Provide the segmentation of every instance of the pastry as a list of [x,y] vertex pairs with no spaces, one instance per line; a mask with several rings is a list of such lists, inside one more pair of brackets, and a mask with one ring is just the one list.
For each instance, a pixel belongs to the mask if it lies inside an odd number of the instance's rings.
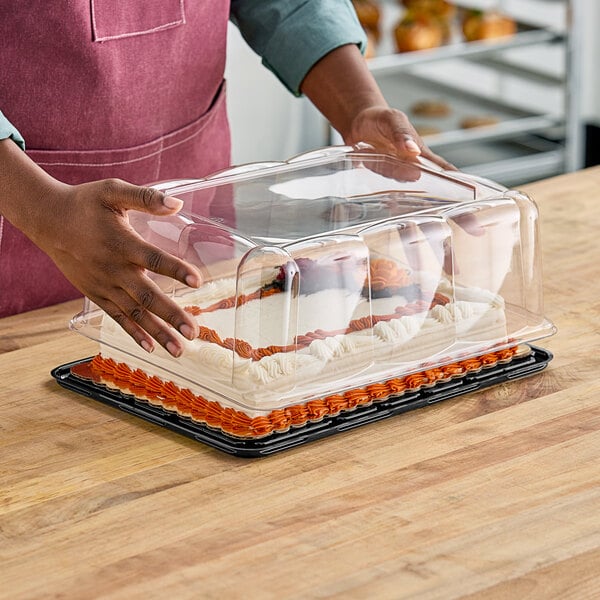
[[467,41],[473,41],[495,39],[514,35],[517,29],[515,21],[510,17],[497,12],[467,11],[462,22],[462,29],[464,36]]
[[415,129],[420,136],[424,137],[432,135],[437,135],[443,132],[441,129],[437,127],[429,125],[415,125]]
[[402,0],[402,4],[408,9],[412,11],[416,11],[430,14],[450,21],[456,14],[456,6],[451,2],[444,0]]
[[396,46],[398,52],[406,52],[423,50],[435,48],[441,46],[445,40],[445,30],[442,24],[437,19],[418,14],[409,13],[401,19],[394,28],[394,35]]
[[412,105],[410,110],[413,115],[424,117],[444,117],[448,116],[453,112],[449,104],[441,100],[421,100]]
[[379,3],[375,0],[351,0],[360,23],[365,31],[378,41],[380,37],[380,31],[381,11]]
[[461,120],[460,125],[463,129],[468,129],[496,125],[500,120],[496,117],[491,115],[484,115],[480,116],[468,116]]
[[403,3],[407,10],[407,15],[418,16],[434,22],[442,29],[443,35],[443,43],[449,42],[451,32],[451,25],[456,14],[456,8],[453,3],[442,0],[404,0]]

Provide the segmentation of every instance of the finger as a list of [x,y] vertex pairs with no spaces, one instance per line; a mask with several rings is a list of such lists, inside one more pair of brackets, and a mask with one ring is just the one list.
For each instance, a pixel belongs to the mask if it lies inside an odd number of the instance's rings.
[[402,156],[412,158],[419,156],[421,153],[422,142],[415,135],[411,128],[402,125],[395,119],[390,126],[391,132],[391,140],[393,144],[393,148],[394,152]]
[[150,353],[154,351],[155,347],[153,338],[137,324],[129,319],[122,310],[111,301],[105,298],[101,298],[90,295],[90,299],[109,315],[114,321],[134,339],[137,344],[143,348],[146,352]]
[[196,288],[200,286],[202,278],[198,270],[192,265],[168,253],[153,245],[146,242],[137,234],[132,234],[131,238],[124,246],[124,256],[127,256],[128,261],[155,273],[169,277],[178,281],[190,287]]
[[136,210],[157,215],[165,215],[172,214],[180,210],[183,205],[183,201],[177,198],[165,195],[164,193],[152,187],[138,186],[129,183],[118,179],[107,179],[102,182],[103,189],[101,191],[102,198],[107,206],[114,210]]
[[[179,357],[183,350],[183,344],[173,328],[168,325],[171,321],[179,321],[174,312],[179,311],[186,313],[173,304],[173,314],[160,316],[163,311],[160,307],[152,310],[145,306],[125,290],[118,290],[111,299],[113,314],[109,313],[112,318],[129,333],[130,331],[134,333],[134,339],[145,340],[147,335],[154,339],[174,357]],[[183,330],[187,333],[186,337],[193,339],[191,333],[183,326]],[[147,301],[150,296],[145,295],[143,299]],[[188,327],[192,331],[191,323]],[[157,313],[152,312],[157,309]],[[140,345],[144,346],[140,340]]]
[[[166,325],[168,323],[185,337],[191,340],[198,336],[198,326],[193,316],[184,310],[173,301],[161,290],[157,284],[144,275],[136,274],[127,278],[126,285],[122,286],[123,295],[120,301],[116,302],[132,321],[136,322],[162,344],[166,345],[154,334],[166,331],[171,332]],[[177,340],[176,336],[170,335],[169,340]],[[157,322],[159,326],[158,330],[151,328],[156,326]]]
[[[120,180],[109,179],[104,181],[105,195],[110,208],[114,210],[131,209],[141,210],[155,214],[166,214],[179,210],[183,204],[181,200],[165,195],[160,191],[153,188],[136,186]],[[139,234],[135,234],[127,246],[125,255],[134,263],[152,271],[177,280],[191,287],[199,287],[202,279],[198,270],[190,264],[144,241]]]

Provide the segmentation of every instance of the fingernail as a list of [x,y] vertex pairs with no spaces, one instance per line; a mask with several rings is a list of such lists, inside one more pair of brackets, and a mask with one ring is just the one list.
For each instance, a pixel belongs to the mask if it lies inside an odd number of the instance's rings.
[[191,326],[186,323],[183,323],[179,328],[179,330],[183,336],[190,340],[192,340],[195,338],[195,334],[194,330]]
[[163,201],[163,203],[167,208],[172,209],[180,209],[183,205],[183,201],[177,198],[169,196],[164,196]]
[[171,341],[170,341],[166,344],[166,348],[169,353],[176,358],[177,358],[181,355],[182,351],[182,350],[175,342]]
[[146,340],[142,340],[140,343],[141,346],[146,352],[151,353],[153,352],[154,348],[153,344],[152,344]]
[[185,277],[185,281],[188,286],[191,287],[197,288],[200,284],[200,280],[196,275],[190,274]]
[[405,141],[405,146],[408,151],[419,154],[421,153],[421,151],[417,143],[412,139],[408,137]]

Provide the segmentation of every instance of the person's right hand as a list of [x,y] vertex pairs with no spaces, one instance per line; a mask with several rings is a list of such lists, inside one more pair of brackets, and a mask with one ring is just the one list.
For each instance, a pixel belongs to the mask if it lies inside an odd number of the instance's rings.
[[164,294],[148,275],[148,271],[168,276],[194,288],[201,284],[201,276],[193,266],[144,241],[130,225],[127,210],[134,209],[158,215],[169,215],[177,212],[183,203],[152,188],[140,187],[115,179],[105,180],[73,186],[64,184],[52,178],[35,164],[9,139],[0,142],[0,212],[54,260],[57,266],[76,287],[112,317],[148,352],[154,350],[154,339],[174,356],[179,356],[183,348],[182,340],[176,330],[188,339],[194,339],[199,332],[194,318]]
[[[193,317],[167,297],[148,276],[147,270],[170,277],[191,287],[198,287],[201,281],[199,272],[189,264],[144,241],[130,225],[127,211],[133,209],[159,215],[173,214],[182,207],[182,202],[153,188],[134,186],[116,178],[69,187],[55,198],[48,198],[52,206],[50,223],[39,232],[34,241],[50,256],[69,280],[91,300],[103,309],[145,349],[151,352],[154,338],[173,355],[178,356],[182,349],[181,341],[169,325],[191,340],[198,335],[198,327]],[[54,234],[59,226],[60,235]]]

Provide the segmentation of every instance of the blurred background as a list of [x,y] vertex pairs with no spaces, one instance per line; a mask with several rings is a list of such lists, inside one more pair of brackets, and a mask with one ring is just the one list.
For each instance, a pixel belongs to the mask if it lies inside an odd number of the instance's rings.
[[[404,110],[430,147],[462,169],[513,186],[600,163],[599,143],[600,107],[600,69],[595,65],[600,53],[600,2],[596,0],[463,0],[457,3],[443,0],[354,0],[355,8],[369,36],[368,64],[391,106]],[[231,122],[234,164],[272,160],[283,160],[307,150],[342,141],[305,98],[294,98],[262,64],[259,59],[246,45],[236,28],[230,24],[226,76],[228,80],[228,108]]]

